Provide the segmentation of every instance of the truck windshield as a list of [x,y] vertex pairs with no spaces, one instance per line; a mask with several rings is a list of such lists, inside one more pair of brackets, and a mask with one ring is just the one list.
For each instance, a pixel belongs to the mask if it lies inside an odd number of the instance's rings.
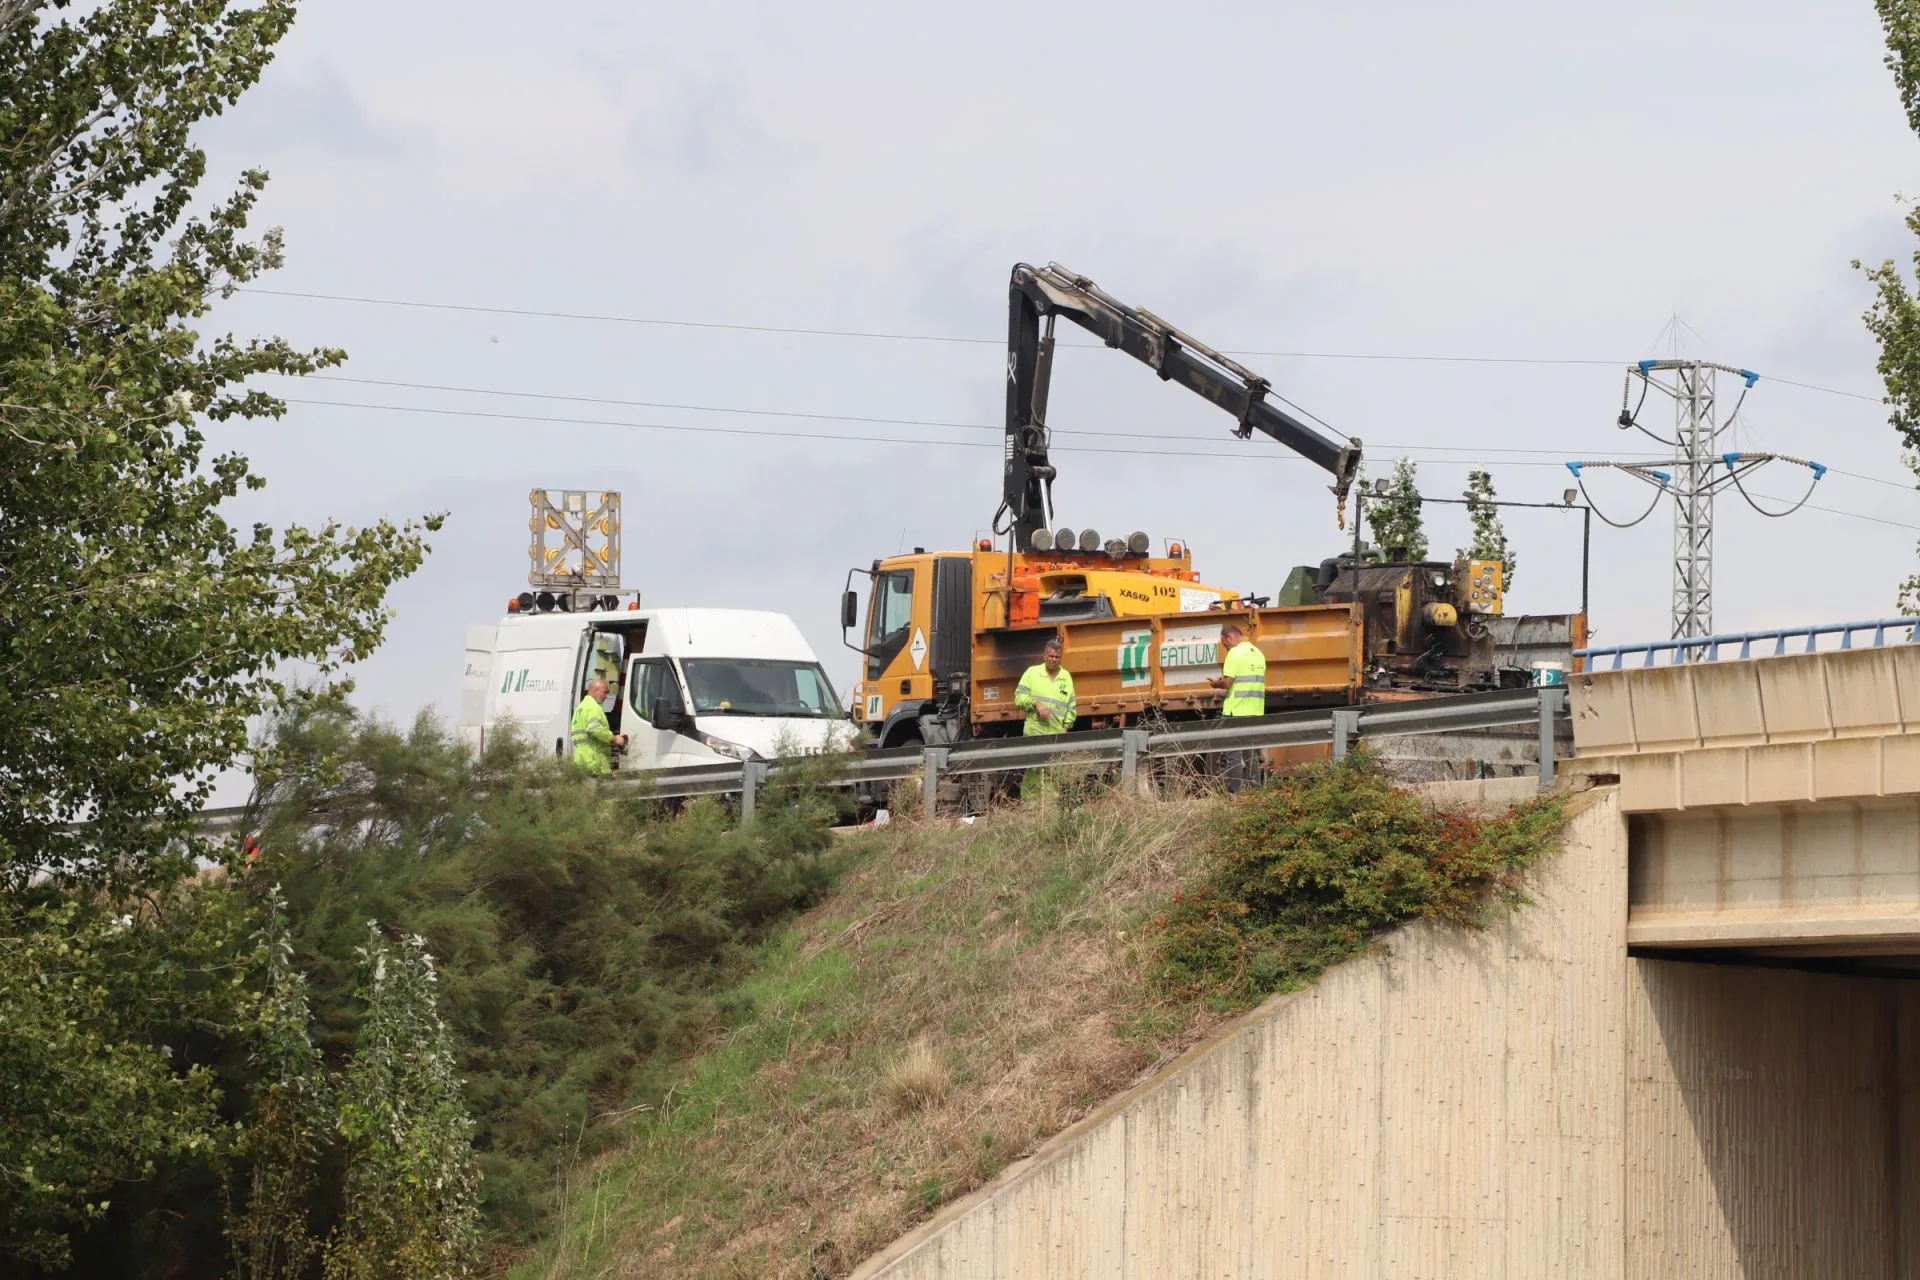
[[789,717],[832,717],[838,714],[838,700],[818,663],[764,659],[688,659],[681,662],[696,713]]

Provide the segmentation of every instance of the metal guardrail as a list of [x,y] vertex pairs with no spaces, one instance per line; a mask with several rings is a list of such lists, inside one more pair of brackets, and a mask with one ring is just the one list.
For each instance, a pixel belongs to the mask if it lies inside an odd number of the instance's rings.
[[[1523,725],[1538,725],[1541,786],[1549,786],[1555,777],[1554,726],[1567,712],[1565,687],[1548,687],[1281,714],[1235,721],[1216,720],[1173,725],[1160,730],[1117,729],[1041,737],[980,740],[941,746],[872,751],[845,764],[837,780],[842,784],[883,783],[919,777],[929,813],[942,777],[1067,764],[1119,766],[1122,786],[1131,784],[1142,761],[1330,742],[1336,758],[1345,758],[1352,743],[1370,736],[1434,734]],[[659,798],[679,798],[719,792],[741,795],[742,820],[749,822],[760,794],[784,767],[777,763],[751,762],[650,771],[631,780]]]
[[[1806,636],[1805,653],[1819,652],[1816,639],[1823,635],[1841,635],[1840,651],[1854,649],[1853,637],[1856,633],[1872,631],[1871,647],[1884,647],[1889,629],[1920,627],[1920,616],[1880,619],[1724,634],[1574,650],[1573,657],[1586,660],[1588,670],[1598,670],[1592,660],[1611,656],[1614,660],[1610,670],[1622,670],[1625,656],[1645,653],[1641,667],[1653,667],[1658,653],[1669,653],[1674,664],[1721,660],[1723,648],[1739,644],[1738,659],[1752,658],[1753,643],[1775,642],[1772,656],[1784,656],[1788,639]],[[1896,639],[1893,643],[1903,643],[1912,636]]]
[[[1541,787],[1555,779],[1554,725],[1567,711],[1565,687],[1552,686],[1467,695],[1171,725],[1162,729],[1114,729],[1042,737],[978,740],[949,745],[872,750],[837,764],[834,784],[846,786],[891,782],[920,777],[928,813],[942,777],[1062,765],[1119,765],[1122,785],[1131,785],[1143,761],[1331,742],[1335,758],[1344,758],[1354,742],[1373,736],[1433,734],[1538,724]],[[708,795],[739,795],[742,823],[751,821],[758,799],[787,766],[776,761],[706,763],[616,777],[611,785],[646,789],[648,795],[666,800]],[[225,835],[238,829],[256,811],[247,805],[201,811],[200,834]]]

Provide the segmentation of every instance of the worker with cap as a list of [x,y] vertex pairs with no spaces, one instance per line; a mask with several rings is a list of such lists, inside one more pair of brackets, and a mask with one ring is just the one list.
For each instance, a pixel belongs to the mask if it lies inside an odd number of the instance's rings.
[[609,697],[610,687],[605,679],[596,677],[588,682],[584,697],[574,713],[571,724],[571,739],[574,764],[589,776],[603,776],[611,773],[611,748],[626,745],[626,735],[615,735],[611,729],[603,702]]
[[[1022,736],[1044,736],[1065,733],[1070,729],[1077,715],[1077,700],[1073,678],[1062,665],[1063,643],[1056,635],[1048,640],[1043,649],[1043,661],[1028,668],[1019,681],[1015,694],[1015,706],[1026,713]],[[1045,770],[1034,768],[1027,771],[1022,780],[1021,794],[1024,799],[1039,793],[1043,782]]]
[[[1222,626],[1219,648],[1224,655],[1221,676],[1209,679],[1208,684],[1227,693],[1220,712],[1225,719],[1265,715],[1265,657],[1261,650],[1247,638],[1244,628],[1236,621],[1227,621]],[[1229,792],[1238,792],[1259,779],[1259,759],[1257,750],[1224,752],[1227,785]]]

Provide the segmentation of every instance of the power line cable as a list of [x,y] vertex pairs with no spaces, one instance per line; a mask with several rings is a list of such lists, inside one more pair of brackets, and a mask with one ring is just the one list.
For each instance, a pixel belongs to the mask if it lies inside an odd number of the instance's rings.
[[1769,375],[1766,380],[1771,383],[1815,391],[1842,397],[1851,398],[1878,404],[1886,404],[1885,395],[1874,395],[1839,389]]
[[[604,323],[877,340],[1001,346],[1005,339],[969,336],[716,322],[450,303],[249,287],[235,288],[234,293],[402,308]],[[1621,366],[1631,362],[1614,359],[1288,350],[1267,350],[1220,348],[1225,354],[1274,358],[1429,363],[1559,366]],[[1769,382],[1877,403],[1884,397],[1770,376]],[[1062,347],[1104,349],[1104,344],[1091,342],[1061,342]]]
[[1768,510],[1755,501],[1754,495],[1747,490],[1741,478],[1741,469],[1735,469],[1730,472],[1733,484],[1751,508],[1760,514],[1770,518],[1782,518],[1792,514],[1805,506],[1811,497],[1819,480],[1817,472],[1810,481],[1808,489],[1799,500],[1784,510],[1778,511]]
[[1576,481],[1582,497],[1593,514],[1611,527],[1622,529],[1631,528],[1641,523],[1651,514],[1663,495],[1663,491],[1657,489],[1647,508],[1639,515],[1628,521],[1616,521],[1604,514],[1593,500],[1585,487],[1584,478],[1580,476]]
[[[989,423],[812,412],[584,396],[575,394],[534,392],[332,374],[280,375],[308,382],[335,382],[345,384],[509,398],[706,413],[945,429],[1003,431],[1002,425]],[[1529,456],[1574,458],[1586,456],[1586,452],[1559,449],[1377,442],[1371,447],[1380,451]],[[1086,428],[1054,428],[1051,434],[1128,439],[1186,441],[1196,438],[1190,433],[1106,430]],[[1829,474],[1914,493],[1915,485],[1830,467]],[[1646,461],[1660,456],[1648,454]]]
[[[309,406],[544,423],[554,425],[584,425],[672,431],[696,434],[721,434],[776,439],[994,449],[1001,448],[998,442],[902,438],[811,432],[794,432],[652,423],[413,406],[285,398],[288,403]],[[1296,455],[1266,451],[1228,453],[1187,450],[1126,449],[1097,446],[1074,446],[1073,452],[1181,458],[1260,459],[1291,463],[1306,461]],[[1806,509],[1919,532],[1919,525],[1806,503]],[[1470,466],[1474,463],[1443,459],[1427,459],[1432,466]],[[1511,462],[1507,466],[1559,467],[1565,464],[1557,462]],[[1638,521],[1621,524],[1608,519],[1595,509],[1604,522],[1625,529]],[[1786,501],[1774,495],[1757,495],[1775,501]]]
[[[555,401],[612,406],[836,422],[1002,432],[1001,424],[948,420],[914,419],[635,400],[556,393],[540,393],[338,375],[319,374],[311,375],[284,375],[302,380],[521,399]],[[1380,450],[1560,457],[1583,456],[1569,450],[1488,446],[1382,443],[1374,446]],[[1084,428],[1053,428],[1049,434],[1110,438],[1185,441],[1195,439],[1192,433],[1108,430]]]
[[[859,435],[805,431],[780,431],[718,426],[705,426],[501,412],[494,411],[281,397],[286,403],[309,406],[565,425],[580,425],[756,437],[773,439],[837,441],[870,444],[922,445],[1000,450],[1001,442]],[[1295,454],[1261,450],[1228,453],[1213,451],[1114,448],[1107,446],[1073,446],[1073,452],[1185,458],[1258,459],[1292,463],[1308,461]],[[1471,466],[1476,464],[1449,459],[1424,459],[1431,466]],[[1561,467],[1561,462],[1515,461],[1506,466]]]

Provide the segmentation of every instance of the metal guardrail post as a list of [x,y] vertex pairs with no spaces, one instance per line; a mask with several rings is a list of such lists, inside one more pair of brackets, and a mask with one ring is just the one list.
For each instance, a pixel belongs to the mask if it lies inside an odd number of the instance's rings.
[[763,761],[748,761],[743,763],[740,810],[740,822],[743,827],[751,824],[756,810],[758,793],[765,787],[771,767]]
[[1546,686],[1539,689],[1539,771],[1540,785],[1543,790],[1554,784],[1557,772],[1555,753],[1555,730],[1558,717],[1564,712],[1567,694],[1565,686]]
[[[1141,782],[1140,760],[1333,742],[1342,759],[1359,738],[1462,732],[1509,726],[1520,728],[1541,722],[1542,743],[1548,742],[1552,719],[1565,713],[1567,693],[1553,686],[1546,693],[1530,688],[1315,711],[1300,711],[1259,718],[1197,721],[1153,730],[1101,730],[1091,734],[998,739],[948,746],[878,750],[850,762],[840,785],[859,786],[906,781],[921,772],[929,813],[943,773],[972,774],[1046,767],[1070,759],[1103,766],[1121,765],[1123,776]],[[616,776],[601,785],[643,787],[644,794],[662,799],[740,794],[742,824],[750,823],[778,765],[763,762],[717,761]],[[243,807],[203,810],[199,826],[203,834],[223,833],[251,814]],[[1887,620],[1887,627],[1920,625],[1920,618]],[[1549,747],[1543,779],[1552,779]]]
[[1121,786],[1123,793],[1131,793],[1135,783],[1139,759],[1147,752],[1150,733],[1147,729],[1124,729],[1122,735]]
[[1359,708],[1336,708],[1331,712],[1332,726],[1333,754],[1335,760],[1347,759],[1352,741],[1359,737]]
[[948,763],[949,751],[947,747],[930,747],[923,748],[922,757],[924,774],[923,781],[924,818],[930,820],[935,816],[939,776]]

